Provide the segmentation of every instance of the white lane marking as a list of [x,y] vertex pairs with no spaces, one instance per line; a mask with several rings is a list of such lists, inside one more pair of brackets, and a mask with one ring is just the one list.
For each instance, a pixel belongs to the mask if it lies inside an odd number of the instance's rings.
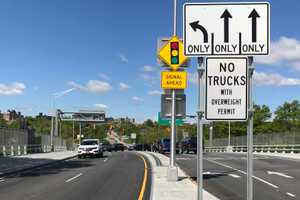
[[0,182],[4,182],[5,180],[2,178],[0,178]]
[[105,162],[109,159],[105,158],[104,161]]
[[[246,174],[248,173],[243,171],[232,167],[218,162],[217,161],[213,161],[208,159],[204,159],[210,162],[214,163],[227,168],[232,169],[241,173],[245,175],[248,175]],[[253,176],[253,178],[258,180],[274,188],[279,188],[278,186],[268,182],[269,181],[266,181],[256,176]]]
[[83,173],[79,173],[79,174],[65,181],[67,183],[83,175],[81,174]]
[[268,171],[266,172],[270,175],[277,175],[282,177],[291,179],[294,178],[294,177],[287,175],[283,173],[272,171]]
[[235,174],[227,174],[230,176],[234,178],[240,178],[240,176]]
[[203,172],[203,175],[225,175],[223,173],[213,172]]
[[287,192],[286,194],[289,196],[294,197],[295,197],[297,196],[291,193]]

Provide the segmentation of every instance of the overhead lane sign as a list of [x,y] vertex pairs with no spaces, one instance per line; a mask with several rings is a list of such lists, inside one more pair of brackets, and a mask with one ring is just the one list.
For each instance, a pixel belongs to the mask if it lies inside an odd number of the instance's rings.
[[247,92],[248,84],[247,69],[247,57],[225,58],[220,57],[218,58],[207,58],[206,67],[206,97],[205,116],[206,120],[218,121],[242,121],[247,120],[248,103]]
[[159,50],[158,55],[158,56],[160,59],[161,60],[175,71],[181,66],[188,60],[188,57],[185,56],[183,50],[183,44],[178,37],[175,36],[170,40]]
[[258,2],[256,3],[188,3],[184,5],[184,54],[187,56],[223,55],[269,55],[270,37],[270,5],[266,2]]
[[162,71],[161,74],[161,87],[164,89],[185,89],[187,86],[187,72],[185,71]]

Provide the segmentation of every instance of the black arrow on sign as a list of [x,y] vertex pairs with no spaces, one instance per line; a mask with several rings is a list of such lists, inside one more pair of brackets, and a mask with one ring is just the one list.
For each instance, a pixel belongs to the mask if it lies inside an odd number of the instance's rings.
[[199,21],[195,21],[195,22],[190,23],[190,25],[195,32],[196,32],[198,28],[203,34],[204,39],[204,43],[208,43],[208,35],[207,31],[203,26],[199,24]]
[[229,18],[233,18],[232,17],[229,11],[226,9],[223,14],[222,14],[220,18],[224,18],[224,42],[227,43],[229,42]]
[[252,42],[257,42],[257,18],[261,18],[260,17],[256,10],[254,9],[253,9],[248,18],[252,18]]

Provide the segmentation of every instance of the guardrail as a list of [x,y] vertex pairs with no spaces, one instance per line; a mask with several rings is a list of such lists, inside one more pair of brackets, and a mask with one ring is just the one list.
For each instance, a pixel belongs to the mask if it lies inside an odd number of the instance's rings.
[[[49,145],[43,145],[37,144],[39,145],[1,145],[0,148],[0,156],[13,156],[24,155],[32,153],[42,153],[51,152],[51,146]],[[54,151],[66,151],[68,147],[64,146],[54,146]]]
[[[258,153],[291,153],[300,154],[300,144],[296,144],[298,145],[253,145],[253,152]],[[247,146],[243,145],[239,146],[221,146],[209,147],[205,147],[205,152],[247,152]]]

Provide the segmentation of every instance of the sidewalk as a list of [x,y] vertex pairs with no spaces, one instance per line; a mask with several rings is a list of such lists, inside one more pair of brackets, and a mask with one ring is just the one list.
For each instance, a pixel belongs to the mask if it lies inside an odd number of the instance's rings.
[[76,156],[78,152],[74,151],[63,151],[61,152],[39,153],[35,154],[31,154],[9,157],[11,156],[5,157],[0,157],[0,176],[3,176],[15,173],[21,171],[45,165],[62,160],[64,160],[72,158]]
[[[143,155],[149,160],[151,164],[152,174],[152,183],[151,200],[197,200],[197,188],[196,184],[192,182],[186,174],[178,167],[178,171],[179,181],[175,182],[171,182],[167,181],[167,173],[169,158],[161,154],[152,152],[137,152]],[[205,200],[219,200],[205,190],[203,192],[203,196]],[[156,164],[161,163],[161,166]]]

